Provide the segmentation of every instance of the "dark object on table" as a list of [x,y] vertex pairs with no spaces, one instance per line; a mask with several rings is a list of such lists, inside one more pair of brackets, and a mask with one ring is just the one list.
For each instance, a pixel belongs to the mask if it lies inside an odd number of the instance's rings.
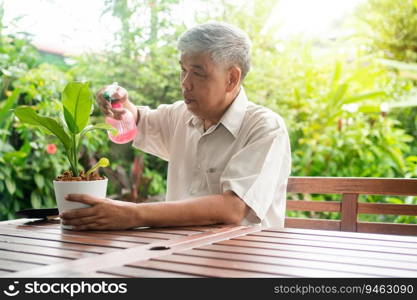
[[38,218],[47,219],[57,217],[59,214],[58,208],[48,208],[44,209],[27,209],[15,212],[16,216],[26,218]]

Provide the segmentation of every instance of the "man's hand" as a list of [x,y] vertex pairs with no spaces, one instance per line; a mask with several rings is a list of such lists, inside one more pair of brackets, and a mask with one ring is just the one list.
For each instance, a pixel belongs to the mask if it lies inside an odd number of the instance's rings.
[[92,207],[71,210],[60,214],[64,225],[71,225],[74,230],[121,230],[136,227],[138,222],[136,214],[137,204],[133,203],[107,199],[102,199],[84,194],[71,194],[66,196],[66,200],[83,203],[91,206]]
[[119,86],[116,91],[112,96],[117,99],[118,103],[122,104],[124,109],[113,109],[110,102],[104,98],[104,93],[109,86],[104,86],[97,92],[96,97],[96,102],[102,112],[105,116],[113,118],[119,120],[121,119],[123,114],[128,110],[131,112],[134,117],[136,124],[139,122],[140,116],[136,107],[133,103],[129,101],[128,94],[127,90]]
[[[104,86],[97,92],[96,96],[96,100],[97,104],[104,115],[115,119],[120,120],[122,116],[125,112],[124,110],[117,109],[113,109],[110,102],[104,98],[104,93],[109,86]],[[116,91],[112,96],[115,100],[116,98],[118,102],[123,105],[127,102],[128,102],[128,92],[122,87],[117,87]]]

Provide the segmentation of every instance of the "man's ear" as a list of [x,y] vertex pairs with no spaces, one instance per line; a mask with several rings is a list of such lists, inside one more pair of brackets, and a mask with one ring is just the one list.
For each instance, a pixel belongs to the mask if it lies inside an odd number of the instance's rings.
[[226,90],[227,92],[231,92],[235,87],[239,85],[241,77],[241,70],[240,68],[236,66],[233,66],[229,68],[228,76],[228,80]]

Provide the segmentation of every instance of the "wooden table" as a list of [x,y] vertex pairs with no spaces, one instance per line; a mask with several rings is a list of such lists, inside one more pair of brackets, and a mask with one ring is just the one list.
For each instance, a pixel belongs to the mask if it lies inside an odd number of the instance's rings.
[[59,221],[36,221],[25,219],[0,222],[0,276],[5,277],[417,277],[417,237],[299,229],[280,229],[238,226],[213,226],[170,228],[146,228],[122,231],[81,232],[61,230]]

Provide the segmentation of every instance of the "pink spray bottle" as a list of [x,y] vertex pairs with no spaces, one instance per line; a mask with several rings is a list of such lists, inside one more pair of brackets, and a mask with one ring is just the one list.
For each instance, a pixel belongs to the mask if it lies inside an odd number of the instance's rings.
[[125,113],[121,115],[120,121],[110,117],[106,117],[104,120],[118,131],[117,135],[114,135],[108,132],[109,139],[113,142],[119,144],[124,144],[129,142],[133,140],[136,135],[137,129],[134,117],[132,113],[128,110],[124,108],[122,104],[117,99],[113,97],[116,92],[119,84],[115,82],[107,88],[104,93],[103,96],[106,100],[110,102],[113,109],[118,110],[125,110]]

